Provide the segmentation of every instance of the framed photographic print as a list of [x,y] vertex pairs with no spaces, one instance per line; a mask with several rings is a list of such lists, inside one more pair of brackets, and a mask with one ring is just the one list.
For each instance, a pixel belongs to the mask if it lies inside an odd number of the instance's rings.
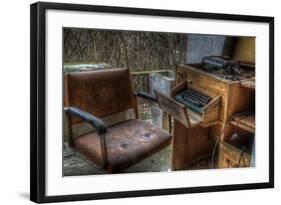
[[274,188],[274,18],[270,17],[134,8],[40,2],[31,5],[31,140],[30,197],[32,201],[40,203],[50,202],[161,195],[266,188]]

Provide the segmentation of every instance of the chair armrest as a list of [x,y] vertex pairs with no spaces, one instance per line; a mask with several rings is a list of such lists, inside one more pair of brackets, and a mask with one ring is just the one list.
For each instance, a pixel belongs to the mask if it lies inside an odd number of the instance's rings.
[[65,108],[65,111],[71,115],[72,115],[81,119],[86,122],[90,124],[95,128],[97,133],[101,136],[105,134],[107,130],[107,129],[103,121],[100,119],[89,113],[78,108],[73,106],[74,107],[69,107]]
[[134,94],[138,97],[140,97],[153,102],[156,103],[157,103],[157,98],[150,94],[145,92],[138,92]]

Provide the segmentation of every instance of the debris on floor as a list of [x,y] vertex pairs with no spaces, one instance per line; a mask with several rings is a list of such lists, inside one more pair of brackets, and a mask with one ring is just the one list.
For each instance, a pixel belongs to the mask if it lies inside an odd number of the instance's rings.
[[[123,171],[123,173],[130,173],[151,172],[156,172],[171,171],[171,144],[165,148],[159,152],[146,159]],[[100,170],[93,167],[88,162],[81,158],[66,145],[64,149],[64,159],[63,157],[64,163],[64,176],[71,176],[88,175],[92,175],[107,174],[106,170]],[[189,170],[204,169],[210,167],[210,160],[204,160],[192,165]]]

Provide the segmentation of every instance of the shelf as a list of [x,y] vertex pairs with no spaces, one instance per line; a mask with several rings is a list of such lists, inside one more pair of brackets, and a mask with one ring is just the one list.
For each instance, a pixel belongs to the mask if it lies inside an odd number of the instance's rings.
[[252,115],[248,115],[236,117],[231,122],[232,125],[237,126],[242,129],[243,129],[252,133],[255,133],[255,116],[253,113]]
[[251,89],[255,89],[255,79],[249,79],[247,80],[241,81],[241,86],[244,87]]

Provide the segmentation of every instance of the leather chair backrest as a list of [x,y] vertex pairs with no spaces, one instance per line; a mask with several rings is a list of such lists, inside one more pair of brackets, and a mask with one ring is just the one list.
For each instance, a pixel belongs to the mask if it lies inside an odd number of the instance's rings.
[[[102,117],[121,112],[136,107],[136,99],[134,95],[129,69],[121,68],[116,69],[111,69],[94,71],[84,72],[71,73],[65,74],[64,85],[64,105],[67,107],[71,106],[75,106],[98,117]],[[73,117],[72,124],[80,123],[81,121]]]

